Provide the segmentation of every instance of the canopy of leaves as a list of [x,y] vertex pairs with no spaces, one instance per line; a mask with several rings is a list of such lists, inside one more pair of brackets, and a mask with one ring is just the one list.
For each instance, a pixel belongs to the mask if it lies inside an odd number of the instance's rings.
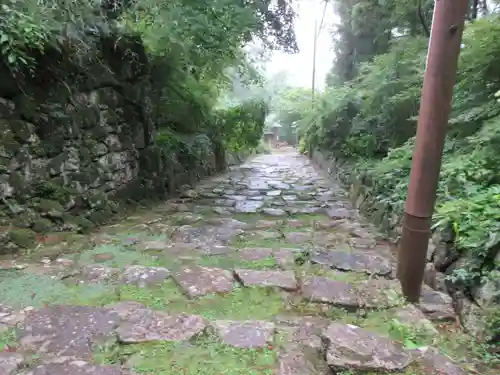
[[256,42],[271,50],[279,49],[294,53],[297,49],[293,25],[294,13],[290,0],[110,0],[0,0],[0,51],[2,59],[15,76],[35,74],[38,56],[51,47],[62,51],[77,64],[82,64],[95,46],[91,41],[102,37],[117,41],[132,36],[140,41],[146,50],[146,59],[153,88],[152,106],[155,124],[164,134],[162,144],[174,145],[186,139],[183,135],[203,134],[233,149],[255,147],[262,133],[266,105],[261,98],[249,98],[249,103],[237,103],[226,112],[217,107],[220,97],[232,93],[235,74],[242,82],[260,85],[260,74],[245,52],[244,46],[251,42]]

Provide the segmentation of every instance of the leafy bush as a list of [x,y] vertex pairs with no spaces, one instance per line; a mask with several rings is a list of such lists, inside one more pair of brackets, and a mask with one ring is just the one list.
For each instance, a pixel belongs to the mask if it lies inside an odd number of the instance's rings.
[[[301,151],[319,148],[351,161],[358,173],[368,175],[380,200],[390,204],[397,211],[402,214],[407,193],[417,119],[426,60],[428,39],[424,27],[416,27],[412,2],[384,2],[391,4],[374,25],[362,10],[376,9],[377,5],[368,0],[355,0],[351,2],[335,1],[340,19],[335,40],[337,54],[328,81],[330,85],[323,93],[317,93],[314,106],[300,98],[289,100],[286,113],[295,113],[294,120],[299,117],[301,124]],[[470,285],[479,282],[495,268],[494,259],[500,248],[500,176],[498,172],[500,168],[500,106],[497,99],[500,88],[500,17],[497,12],[487,17],[468,22],[464,33],[449,129],[444,152],[434,219],[436,226],[449,225],[456,231],[456,246],[469,260],[468,270],[459,270]],[[387,30],[392,30],[389,45],[376,44],[387,36]],[[281,115],[280,120],[285,126],[290,117]]]
[[[41,56],[54,49],[81,68],[90,56],[100,59],[95,40],[112,41],[104,53],[111,53],[124,39],[132,38],[145,48],[146,54],[141,61],[147,66],[146,72],[150,75],[151,97],[149,102],[154,121],[159,131],[158,143],[164,151],[182,163],[204,162],[214,141],[231,150],[241,150],[256,147],[262,134],[267,104],[262,100],[247,100],[224,109],[217,108],[220,98],[231,95],[233,79],[230,72],[237,72],[242,82],[258,82],[261,77],[244,48],[246,43],[256,39],[269,49],[280,49],[293,52],[297,50],[293,28],[294,13],[288,0],[272,4],[266,0],[247,2],[232,0],[199,1],[187,0],[160,1],[156,0],[116,1],[6,0],[0,7],[0,66],[7,66],[17,80],[28,73],[35,74]],[[124,51],[134,57],[129,47]]]

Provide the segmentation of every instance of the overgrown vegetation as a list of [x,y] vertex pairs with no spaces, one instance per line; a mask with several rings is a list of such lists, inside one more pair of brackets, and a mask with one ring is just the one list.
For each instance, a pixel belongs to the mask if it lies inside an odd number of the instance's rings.
[[294,13],[289,0],[280,0],[273,4],[267,0],[251,1],[220,0],[210,1],[177,0],[168,2],[153,0],[96,0],[74,1],[48,0],[3,0],[0,9],[0,50],[2,63],[19,82],[25,77],[37,78],[37,68],[42,57],[57,50],[77,66],[83,66],[88,60],[100,57],[92,52],[99,42],[111,52],[127,40],[145,47],[146,56],[140,56],[133,48],[127,49],[132,58],[145,65],[151,81],[151,107],[152,117],[159,131],[159,144],[168,154],[184,160],[172,160],[190,164],[207,160],[207,154],[213,153],[213,145],[225,150],[240,151],[257,147],[261,136],[267,109],[265,96],[231,102],[230,106],[219,106],[221,97],[231,95],[235,79],[242,81],[246,87],[262,87],[261,73],[244,48],[249,43],[263,44],[268,50],[279,49],[293,52],[297,50],[293,28]]
[[[353,173],[367,175],[379,199],[384,201],[397,212],[401,213],[405,202],[424,73],[429,33],[434,2],[357,0],[353,1],[335,0],[333,4],[341,21],[336,26],[333,38],[337,54],[327,81],[327,88],[311,102],[309,90],[299,95],[291,91],[283,95],[279,113],[281,125],[290,127],[298,122],[301,132],[301,149],[303,153],[318,148],[331,153],[336,157],[351,162]],[[500,244],[500,186],[499,174],[500,106],[495,95],[500,89],[500,15],[493,9],[487,11],[486,2],[471,2],[471,9],[464,34],[456,85],[438,192],[438,201],[434,219],[436,226],[450,226],[456,234],[456,247],[462,258],[469,259],[449,277],[455,281],[459,278],[471,290],[497,275]],[[498,321],[496,330],[500,332]]]

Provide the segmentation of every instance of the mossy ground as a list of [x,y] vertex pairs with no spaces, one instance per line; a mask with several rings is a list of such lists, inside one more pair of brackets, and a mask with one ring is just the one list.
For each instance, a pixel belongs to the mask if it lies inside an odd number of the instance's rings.
[[187,343],[170,343],[166,342],[106,348],[96,353],[96,362],[110,364],[125,364],[133,368],[138,374],[173,375],[183,374],[191,375],[274,375],[277,352],[275,345],[271,343],[267,348],[251,349],[239,349],[222,344],[218,339],[209,334]]
[[[34,306],[39,307],[49,304],[68,304],[101,306],[120,301],[137,301],[152,309],[173,313],[199,314],[210,320],[218,319],[241,320],[253,319],[270,320],[281,314],[306,315],[319,315],[367,328],[409,345],[433,345],[457,360],[473,359],[493,363],[495,357],[487,358],[487,351],[473,342],[470,337],[448,325],[440,326],[438,337],[423,336],[409,329],[404,329],[394,323],[393,310],[367,311],[362,314],[349,312],[342,309],[309,303],[298,296],[288,295],[286,299],[282,292],[270,289],[236,287],[231,294],[206,296],[198,299],[188,299],[171,279],[150,288],[113,284],[72,284],[48,274],[39,274],[21,270],[2,270],[0,274],[0,295],[4,304],[16,307]],[[23,260],[61,257],[74,260],[78,265],[96,263],[119,268],[133,264],[167,267],[173,271],[186,264],[225,268],[278,269],[274,256],[254,261],[243,260],[237,252],[243,248],[293,248],[306,251],[314,245],[310,243],[297,245],[286,241],[284,233],[314,231],[314,223],[324,221],[326,217],[318,215],[298,215],[282,218],[273,218],[255,214],[235,215],[231,218],[253,224],[261,220],[280,222],[271,229],[247,230],[230,243],[235,252],[222,255],[197,255],[181,257],[159,250],[145,251],[140,249],[138,244],[149,241],[169,242],[168,228],[185,224],[200,226],[214,215],[202,210],[203,220],[193,222],[178,215],[170,219],[161,218],[163,225],[146,224],[158,219],[158,214],[136,215],[119,224],[106,228],[107,242],[93,245],[89,236],[70,237],[59,246],[49,245],[39,247],[36,253],[28,252]],[[187,343],[160,343],[103,347],[97,349],[95,362],[127,364],[140,374],[175,375],[179,374],[196,375],[272,375],[275,368],[279,339],[267,348],[251,350],[228,347],[209,335]],[[293,270],[300,279],[308,275],[318,275],[356,284],[369,278],[367,274],[334,272],[324,267],[305,262],[294,266]],[[13,331],[0,333],[0,350],[12,341]],[[404,375],[422,375],[421,369],[409,367]],[[294,228],[286,225],[288,220],[294,220]],[[343,371],[343,375],[358,374]],[[276,234],[271,238],[266,238],[270,233]]]

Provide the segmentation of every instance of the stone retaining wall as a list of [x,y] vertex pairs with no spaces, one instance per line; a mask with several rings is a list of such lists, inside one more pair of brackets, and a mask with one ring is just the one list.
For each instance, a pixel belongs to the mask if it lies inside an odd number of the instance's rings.
[[241,161],[225,155],[225,151],[214,144],[201,161],[165,150],[156,143],[156,125],[153,120],[157,117],[152,108],[155,96],[149,64],[141,41],[130,37],[111,39],[89,37],[89,54],[85,58],[50,49],[36,58],[35,71],[16,75],[0,60],[0,204],[0,254],[32,247],[38,235],[55,231],[85,231],[105,222],[118,211],[123,201],[135,201],[176,193],[180,187],[224,169],[227,158],[232,164]]
[[[429,243],[424,283],[437,290],[448,293],[454,298],[456,310],[464,327],[479,338],[490,338],[500,332],[499,322],[495,311],[500,311],[500,282],[489,281],[468,291],[460,282],[449,279],[454,270],[461,267],[470,260],[460,255],[455,246],[454,232],[449,228],[435,228]],[[396,247],[399,242],[402,230],[401,223],[404,207],[398,206],[379,200],[373,186],[370,176],[353,173],[353,167],[344,160],[335,159],[332,155],[323,152],[315,151],[311,155],[313,162],[348,189],[350,199],[361,214],[366,217],[388,235]]]

